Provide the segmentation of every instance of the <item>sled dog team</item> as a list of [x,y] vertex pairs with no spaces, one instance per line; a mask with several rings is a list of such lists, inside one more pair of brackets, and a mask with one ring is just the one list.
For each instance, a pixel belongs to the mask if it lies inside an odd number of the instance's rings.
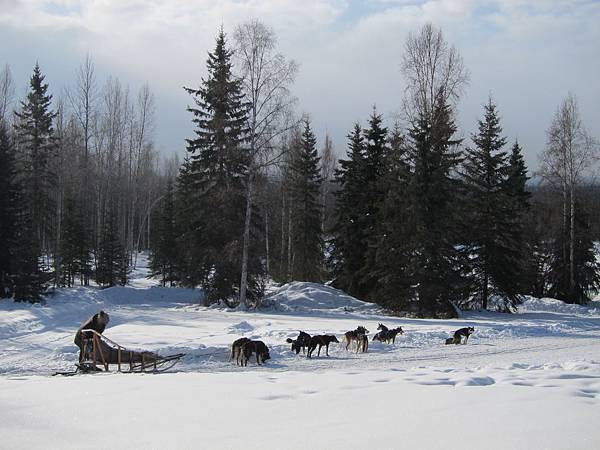
[[[243,336],[232,343],[230,361],[235,360],[237,365],[246,366],[253,353],[256,357],[256,363],[260,365],[270,358],[269,349],[263,341],[254,341]],[[318,335],[312,336],[300,330],[297,339],[286,338],[286,342],[292,345],[290,350],[298,354],[302,351],[310,359],[318,346],[317,356],[320,356],[321,349],[325,346],[325,355],[329,356],[328,351],[330,343],[340,343],[335,335]],[[356,352],[368,352],[368,330],[363,326],[359,326],[354,330],[349,331],[344,334],[343,341],[346,345],[347,351],[352,344],[356,343]],[[383,343],[395,343],[396,336],[404,333],[401,326],[391,330],[383,324],[379,323],[376,334],[372,338],[373,342],[377,340]],[[470,335],[474,332],[474,327],[465,327],[455,331],[452,337],[445,340],[445,344],[466,344]]]

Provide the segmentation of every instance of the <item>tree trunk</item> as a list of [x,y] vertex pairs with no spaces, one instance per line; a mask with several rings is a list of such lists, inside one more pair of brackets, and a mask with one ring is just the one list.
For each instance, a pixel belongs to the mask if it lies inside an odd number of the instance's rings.
[[55,287],[60,286],[61,271],[62,261],[61,236],[62,230],[62,203],[63,197],[62,192],[59,192],[58,206],[57,211],[57,221],[56,236],[55,259],[54,263],[55,265],[55,276],[54,283]]
[[252,178],[250,174],[247,182],[246,205],[243,241],[242,263],[240,287],[240,303],[247,307],[249,306],[247,299],[247,285],[248,267],[250,231],[252,208]]
[[574,199],[573,186],[571,186],[570,193],[570,231],[569,254],[569,273],[570,287],[571,301],[573,301],[575,282],[574,246],[575,242],[575,208]]
[[265,240],[266,262],[266,271],[268,276],[270,273],[270,262],[269,241],[269,230],[268,211],[266,207],[265,210]]
[[[566,239],[568,231],[567,231],[569,227],[568,222],[568,194],[566,178],[563,182],[563,230],[562,228],[563,236],[563,242],[562,246],[563,260],[566,264],[568,253],[567,248],[568,244]],[[569,285],[569,292],[571,288]]]
[[488,287],[489,282],[488,267],[487,256],[486,258],[483,276],[482,302],[482,306],[483,310],[487,310],[488,306],[488,298],[489,294]]
[[287,267],[287,278],[286,276],[287,281],[292,281],[292,225],[291,202],[289,202],[288,211],[288,241],[287,258],[288,262]]
[[285,268],[285,247],[286,249],[285,240],[285,232],[286,226],[285,228],[286,206],[286,199],[285,192],[282,192],[282,198],[281,221],[281,238],[280,261],[280,265],[279,269],[280,273],[279,274],[281,278],[284,278],[285,271],[284,266]]

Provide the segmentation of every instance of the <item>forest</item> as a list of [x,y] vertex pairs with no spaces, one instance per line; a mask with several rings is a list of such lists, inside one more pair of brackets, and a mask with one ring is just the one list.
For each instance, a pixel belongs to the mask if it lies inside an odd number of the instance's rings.
[[299,112],[293,86],[300,64],[278,52],[276,32],[259,20],[249,20],[227,33],[216,29],[214,47],[207,48],[206,77],[185,88],[190,98],[187,107],[195,132],[176,144],[186,157],[160,155],[153,140],[156,104],[148,84],[132,90],[114,77],[98,80],[92,55],[82,62],[68,90],[56,96],[38,63],[34,66],[25,98],[18,98],[8,63],[0,73],[0,297],[17,301],[40,302],[57,287],[93,284],[106,287],[125,284],[140,252],[150,251],[153,274],[166,286],[201,287],[205,303],[247,308],[259,308],[270,285],[294,281],[324,282],[398,315],[442,318],[455,317],[458,309],[492,309],[511,313],[526,295],[557,298],[568,303],[586,304],[596,292],[600,279],[595,244],[600,238],[600,191],[595,181],[599,143],[587,130],[575,96],[569,93],[556,107],[535,172],[527,168],[519,140],[503,133],[502,110],[492,95],[481,99],[482,109],[474,134],[463,138],[456,113],[462,95],[468,90],[470,75],[457,48],[445,40],[442,30],[429,22],[408,35],[398,67],[407,89],[394,117],[385,117],[372,105],[367,123],[349,123],[344,155],[338,155],[329,135],[318,143],[309,112]]

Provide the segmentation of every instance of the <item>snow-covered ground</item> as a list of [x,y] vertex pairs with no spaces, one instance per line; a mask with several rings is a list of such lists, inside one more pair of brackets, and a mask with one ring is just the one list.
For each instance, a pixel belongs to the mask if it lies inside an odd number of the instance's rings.
[[[269,299],[269,308],[259,313],[200,307],[201,291],[163,288],[144,278],[146,261],[142,258],[130,286],[100,290],[82,287],[59,290],[43,307],[0,302],[0,448],[308,448],[457,448],[465,446],[492,449],[600,449],[600,304],[587,307],[568,305],[549,299],[528,299],[517,314],[469,313],[457,320],[418,320],[384,316],[375,306],[366,304],[330,287],[307,283],[291,283],[276,291]],[[163,354],[186,352],[186,356],[169,374],[99,374],[65,378],[49,376],[57,370],[71,370],[78,354],[72,336],[81,322],[102,308],[112,317],[105,335],[127,347],[153,350]],[[393,345],[371,342],[368,354],[355,354],[334,343],[328,357],[309,359],[291,353],[285,339],[303,331],[338,335],[363,324],[374,334],[380,321],[391,327],[402,326],[405,332]],[[272,359],[259,368],[252,361],[246,369],[229,363],[228,344],[240,336],[263,340],[271,349]],[[474,325],[476,332],[465,346],[442,345],[455,328]]]

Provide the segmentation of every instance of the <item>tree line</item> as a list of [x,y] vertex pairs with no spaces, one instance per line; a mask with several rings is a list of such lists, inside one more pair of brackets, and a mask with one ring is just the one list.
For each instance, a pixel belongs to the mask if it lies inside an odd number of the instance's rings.
[[165,169],[158,168],[159,161],[152,139],[154,106],[152,92],[144,85],[135,95],[116,78],[109,77],[101,87],[97,81],[93,62],[88,56],[76,74],[76,83],[57,100],[53,99],[41,68],[36,64],[30,79],[26,97],[16,104],[14,100],[14,83],[8,65],[0,75],[0,165],[2,173],[0,184],[0,296],[17,300],[40,301],[49,288],[94,283],[104,287],[125,283],[138,250],[148,246],[148,214],[163,181]]
[[[329,282],[359,298],[377,303],[394,312],[426,317],[455,317],[457,308],[493,308],[511,312],[525,295],[550,296],[574,303],[586,303],[599,282],[594,246],[600,221],[591,207],[598,198],[590,181],[598,145],[583,126],[575,97],[570,95],[560,105],[547,131],[547,143],[535,181],[527,170],[519,142],[504,136],[499,108],[491,96],[484,105],[477,129],[467,140],[459,136],[455,109],[470,79],[458,50],[445,41],[442,32],[430,23],[408,36],[401,65],[407,88],[400,108],[402,117],[388,126],[374,106],[365,128],[357,122],[348,132],[346,156],[338,161],[330,137],[319,146],[309,116],[296,114],[292,88],[299,65],[278,52],[275,32],[256,19],[238,26],[230,39],[221,27],[206,63],[208,74],[197,86],[187,87],[194,134],[186,139],[187,155],[181,165],[174,159],[159,171],[151,142],[152,98],[146,86],[132,103],[117,81],[109,80],[97,105],[89,108],[94,67],[89,60],[81,67],[77,89],[67,97],[71,106],[68,114],[60,107],[53,113],[41,74],[36,67],[29,95],[16,113],[13,129],[4,126],[1,155],[11,182],[3,184],[1,207],[12,212],[12,227],[4,227],[14,249],[2,250],[12,264],[1,268],[5,296],[32,299],[36,296],[16,292],[21,274],[35,274],[35,282],[67,286],[92,279],[105,286],[126,282],[128,268],[139,250],[150,249],[152,271],[165,285],[202,287],[206,304],[218,302],[249,307],[260,305],[269,282],[309,281]],[[26,114],[40,118],[33,127],[27,128]],[[20,261],[28,255],[29,269]]]

